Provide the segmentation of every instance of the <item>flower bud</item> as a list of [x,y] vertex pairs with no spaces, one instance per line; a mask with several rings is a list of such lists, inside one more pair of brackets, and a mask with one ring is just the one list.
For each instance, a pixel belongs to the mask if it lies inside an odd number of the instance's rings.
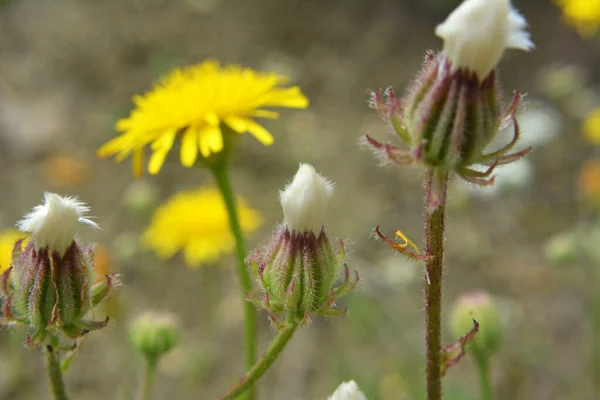
[[254,275],[265,293],[264,301],[259,305],[273,312],[287,312],[306,323],[310,321],[308,314],[313,313],[324,315],[338,314],[333,309],[336,299],[350,292],[358,282],[358,276],[351,282],[348,267],[345,266],[345,282],[335,289],[334,285],[343,264],[344,250],[343,242],[336,251],[325,228],[326,206],[333,192],[333,184],[316,172],[314,168],[307,164],[301,164],[299,169],[293,180],[279,195],[284,214],[284,222],[278,226],[264,251],[256,251],[248,260]]
[[175,317],[171,313],[146,312],[135,319],[130,327],[129,332],[130,340],[135,349],[141,353],[146,359],[152,362],[156,362],[159,358],[174,348],[177,344],[179,340],[179,325]]
[[[518,140],[520,130],[514,116],[522,96],[516,94],[508,108],[501,113],[501,102],[495,68],[506,48],[528,50],[534,47],[525,29],[526,21],[511,5],[509,0],[465,0],[436,30],[436,34],[444,39],[444,50],[437,54],[429,52],[420,73],[404,99],[399,98],[389,89],[372,95],[371,105],[378,110],[380,117],[410,148],[406,149],[380,143],[367,136],[367,143],[382,160],[403,165],[416,163],[444,171],[453,171],[469,182],[482,185],[493,184],[493,178],[488,179],[496,166],[510,163],[530,152],[529,148],[513,154],[508,154]],[[496,151],[486,154],[485,149],[500,130],[507,126],[514,121],[514,138],[510,143]],[[482,172],[470,167],[477,164],[489,167],[487,171]]]
[[451,318],[451,323],[453,334],[458,337],[463,335],[472,329],[474,320],[479,323],[479,330],[477,334],[473,336],[468,345],[469,350],[477,358],[488,358],[499,349],[501,343],[502,331],[502,325],[500,316],[492,299],[486,292],[473,292],[462,295],[456,302],[453,308]]
[[564,264],[576,260],[579,254],[577,239],[578,239],[576,234],[572,232],[563,232],[552,237],[547,241],[544,249],[546,258],[547,260],[556,265]]
[[357,384],[354,380],[353,380],[347,382],[343,382],[336,390],[332,395],[328,397],[328,400],[367,400],[366,396],[361,392]]
[[62,197],[52,193],[46,193],[44,204],[36,207],[17,224],[23,232],[31,232],[31,241],[22,249],[22,241],[17,241],[14,247],[11,267],[0,276],[0,284],[5,300],[2,311],[4,319],[27,325],[34,330],[33,336],[28,337],[27,344],[36,345],[42,342],[48,329],[60,331],[72,338],[76,338],[91,330],[102,328],[107,325],[108,319],[101,321],[89,321],[84,319],[85,315],[109,293],[118,282],[115,275],[107,276],[101,280],[96,280],[93,259],[93,246],[83,247],[74,237],[79,222],[97,228],[97,225],[85,216],[89,208],[83,203],[74,198]]

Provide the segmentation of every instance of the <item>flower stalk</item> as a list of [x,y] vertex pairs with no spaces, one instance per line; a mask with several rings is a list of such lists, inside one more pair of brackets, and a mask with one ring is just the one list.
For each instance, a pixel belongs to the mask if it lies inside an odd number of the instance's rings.
[[57,351],[58,349],[51,344],[47,344],[45,347],[48,375],[50,385],[52,394],[55,400],[68,400],[64,383],[62,371]]
[[[246,299],[246,294],[252,291],[252,280],[245,261],[246,257],[246,250],[239,220],[237,207],[227,168],[227,163],[217,163],[210,168],[221,193],[226,206],[229,217],[230,230],[235,239],[236,247],[236,253],[241,290],[241,295],[244,311],[245,327],[244,331],[245,343],[245,365],[248,370],[254,365],[256,357],[256,337],[257,333],[256,314],[256,310],[253,304]],[[254,392],[252,389],[248,394],[246,398],[250,400],[254,399]],[[253,380],[248,387],[251,387]]]
[[492,400],[492,388],[489,373],[489,358],[484,356],[477,355],[475,357],[476,365],[478,373],[480,388],[480,400]]
[[425,197],[426,219],[426,254],[432,257],[426,261],[426,270],[428,278],[425,289],[426,301],[426,362],[427,400],[441,400],[442,360],[441,319],[442,299],[443,262],[445,226],[446,189],[448,178],[448,172],[437,172],[433,169],[428,169],[425,184],[426,192]]
[[154,359],[146,358],[140,388],[139,400],[150,400],[155,380],[158,360]]
[[221,400],[232,400],[236,399],[245,392],[250,389],[259,378],[263,376],[272,365],[292,337],[298,326],[295,316],[289,313],[287,320],[271,343],[267,350],[258,362],[240,379],[238,383],[225,394],[218,399]]

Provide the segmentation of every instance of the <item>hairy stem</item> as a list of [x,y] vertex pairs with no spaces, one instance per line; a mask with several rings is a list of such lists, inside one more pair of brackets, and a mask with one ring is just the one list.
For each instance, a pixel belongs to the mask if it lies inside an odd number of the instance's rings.
[[146,358],[145,362],[144,371],[142,377],[140,388],[139,396],[139,400],[151,400],[151,395],[154,385],[156,374],[157,360],[155,359]]
[[57,349],[50,344],[45,345],[46,360],[47,362],[48,376],[53,397],[56,400],[68,400],[64,384],[62,372],[60,365]]
[[[212,171],[225,203],[229,217],[230,229],[235,239],[236,245],[236,252],[238,264],[238,273],[240,281],[241,291],[241,299],[243,304],[245,320],[245,362],[246,370],[248,370],[254,365],[256,358],[256,311],[253,304],[246,300],[246,293],[251,291],[252,287],[252,282],[250,274],[245,262],[246,254],[245,245],[240,225],[235,196],[232,189],[226,163],[221,163],[212,167]],[[250,390],[245,399],[252,400],[255,398],[255,390]]]
[[426,304],[426,372],[427,400],[438,400],[442,399],[441,370],[441,353],[442,349],[441,336],[442,286],[443,272],[443,254],[444,250],[446,191],[448,176],[447,172],[437,172],[433,169],[428,169],[425,186],[426,190],[425,198],[426,220],[426,254],[433,256],[427,261],[426,269],[429,278],[425,288]]
[[240,380],[240,381],[225,394],[218,399],[220,400],[233,400],[246,391],[268,370],[287,344],[293,335],[299,324],[293,320],[289,319],[273,340],[267,350],[261,358]]

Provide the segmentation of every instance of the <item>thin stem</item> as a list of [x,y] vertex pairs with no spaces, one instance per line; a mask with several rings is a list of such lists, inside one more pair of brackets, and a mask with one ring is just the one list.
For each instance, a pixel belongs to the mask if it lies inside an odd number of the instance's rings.
[[51,388],[52,394],[55,400],[68,400],[64,384],[62,372],[57,352],[57,349],[50,344],[47,344],[45,347],[46,358],[47,362],[48,376]]
[[447,172],[441,172],[437,175],[435,169],[429,169],[427,173],[425,201],[426,215],[426,254],[433,256],[426,262],[426,270],[429,282],[425,285],[426,307],[426,357],[427,361],[426,370],[427,400],[438,400],[442,399],[441,376],[441,321],[442,299],[443,257],[444,248],[446,192],[448,176]]
[[154,385],[156,374],[157,364],[157,360],[148,358],[146,360],[140,388],[139,400],[151,400],[151,395]]
[[[598,273],[594,271],[594,279],[592,280],[594,288],[592,292],[593,301],[592,312],[592,325],[593,345],[592,343],[593,351],[593,370],[594,394],[596,399],[600,394],[600,292],[598,288],[600,281]],[[597,268],[597,265],[593,266]]]
[[[245,323],[245,362],[246,370],[248,370],[254,365],[256,358],[256,310],[253,304],[246,300],[246,293],[252,291],[252,282],[250,274],[245,262],[246,252],[244,241],[241,230],[235,197],[231,186],[226,163],[221,163],[211,168],[218,186],[224,199],[229,217],[230,229],[235,238],[236,246],[236,252],[238,264],[238,272],[241,288],[241,297],[244,309]],[[245,399],[252,400],[255,398],[255,390],[250,390]]]
[[233,400],[250,388],[271,366],[287,344],[293,335],[299,323],[289,319],[273,340],[267,350],[260,359],[240,380],[240,381],[225,394],[218,399],[220,400]]
[[492,400],[492,388],[489,373],[489,358],[484,356],[475,356],[479,379],[480,385],[480,400]]

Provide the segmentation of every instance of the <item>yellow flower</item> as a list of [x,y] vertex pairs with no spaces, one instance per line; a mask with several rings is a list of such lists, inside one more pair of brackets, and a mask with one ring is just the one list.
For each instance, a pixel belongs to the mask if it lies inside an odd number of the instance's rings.
[[600,0],[556,0],[556,2],[562,10],[564,19],[577,30],[580,35],[586,37],[590,37],[596,33],[600,24]]
[[4,272],[4,271],[10,267],[12,258],[12,254],[14,246],[16,241],[27,237],[27,235],[14,229],[11,229],[0,233],[0,273]]
[[[217,260],[221,254],[233,251],[235,244],[235,240],[229,229],[229,221],[225,204],[217,188],[202,188],[194,191],[181,192],[175,195],[157,209],[149,226],[142,236],[142,242],[145,247],[152,250],[162,259],[169,259],[179,251],[183,251],[185,263],[192,268],[204,262],[210,263]],[[262,218],[259,212],[248,207],[244,199],[238,198],[237,202],[240,224],[242,229],[246,234],[255,230],[262,224]]]
[[180,160],[183,166],[190,167],[195,163],[199,151],[203,158],[219,152],[223,149],[222,129],[225,125],[238,134],[249,132],[265,145],[271,145],[274,139],[265,128],[254,121],[254,117],[277,118],[278,114],[263,107],[307,108],[309,102],[297,86],[285,88],[277,86],[286,82],[288,78],[272,73],[261,73],[235,65],[221,68],[217,61],[207,61],[200,64],[172,71],[149,92],[142,96],[134,96],[133,101],[136,107],[127,118],[118,121],[115,128],[123,133],[99,148],[98,155],[104,157],[115,155],[118,162],[133,153],[134,173],[141,176],[143,168],[143,149],[150,144],[153,152],[148,164],[148,171],[152,174],[158,173],[177,136],[181,136]]
[[583,130],[584,134],[589,141],[594,144],[600,145],[600,106],[590,113],[586,118],[583,124]]

